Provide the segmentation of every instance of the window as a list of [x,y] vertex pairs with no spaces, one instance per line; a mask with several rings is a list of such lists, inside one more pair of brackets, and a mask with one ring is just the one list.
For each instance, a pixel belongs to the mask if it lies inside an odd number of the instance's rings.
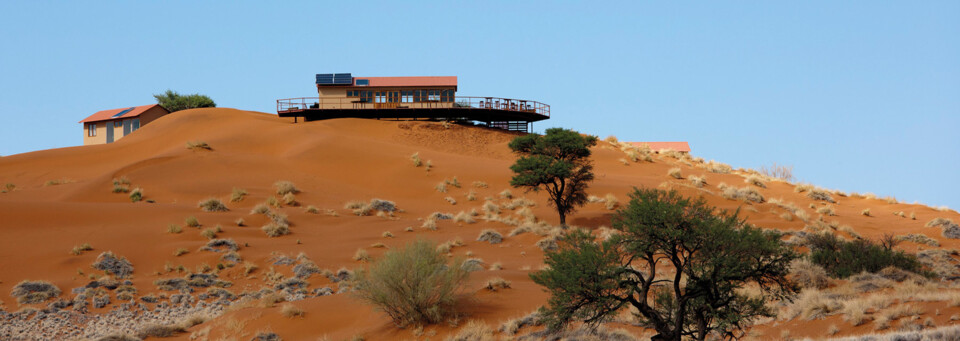
[[372,102],[373,100],[373,96],[374,92],[372,91],[360,91],[360,94],[361,102]]
[[96,124],[94,123],[90,123],[92,124],[87,124],[87,132],[89,137],[93,137],[96,136]]
[[356,85],[359,86],[369,86],[369,80],[367,79],[357,79],[356,81]]
[[387,92],[383,91],[377,91],[375,94],[375,103],[386,103],[387,99],[386,96]]
[[116,128],[121,127],[122,125],[121,121],[119,120],[113,122],[113,127]]
[[455,98],[455,94],[454,90],[450,89],[446,90],[442,90],[442,96],[441,101],[444,102],[453,102]]
[[429,90],[429,95],[428,100],[431,101],[439,101],[440,99],[440,91],[438,90]]
[[358,97],[359,95],[359,91],[355,91],[349,90],[347,92],[347,97]]
[[401,91],[401,102],[406,103],[410,103],[414,101],[414,95],[413,97],[414,91],[412,90],[404,90],[406,91]]
[[131,120],[132,122],[132,126],[131,131],[135,131],[140,128],[140,123],[138,118],[135,118]]

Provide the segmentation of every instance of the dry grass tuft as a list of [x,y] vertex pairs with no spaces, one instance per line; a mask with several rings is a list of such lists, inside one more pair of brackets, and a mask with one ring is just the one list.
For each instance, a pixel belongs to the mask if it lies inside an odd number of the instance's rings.
[[867,208],[861,211],[861,215],[869,217],[871,216],[871,212],[870,208]]
[[821,207],[817,209],[816,212],[825,216],[834,216],[835,212],[833,207],[829,205],[827,205]]
[[274,187],[277,195],[281,195],[281,196],[285,195],[289,193],[295,194],[299,193],[299,189],[290,181],[281,180],[274,183]]
[[33,281],[25,280],[18,283],[11,292],[11,296],[17,299],[17,302],[21,304],[33,304],[40,303],[52,298],[57,297],[61,294],[61,290],[55,285],[46,281]]
[[608,210],[612,210],[616,209],[619,205],[619,201],[615,195],[611,193],[608,193],[605,197],[605,208]]
[[302,317],[306,314],[302,309],[291,304],[284,304],[281,309],[281,313],[284,317],[291,318],[298,317]]
[[198,203],[198,207],[202,209],[203,211],[208,212],[221,212],[230,211],[227,207],[223,202],[216,198],[208,198]]
[[672,168],[667,171],[668,176],[678,179],[682,179],[681,168],[677,167],[673,168]]
[[754,174],[749,174],[744,180],[745,183],[753,185],[762,188],[766,188],[766,186],[761,176]]
[[486,241],[492,244],[497,244],[502,242],[503,238],[501,234],[495,230],[491,229],[484,229],[478,237],[477,241]]
[[793,261],[791,264],[790,272],[792,280],[804,288],[821,289],[826,288],[830,283],[830,279],[825,270],[821,267],[804,258]]
[[422,161],[419,155],[419,152],[416,152],[412,154],[410,158],[412,162],[415,167],[419,167],[422,165]]
[[248,193],[245,189],[234,187],[232,190],[230,201],[233,202],[241,202]]
[[778,163],[774,163],[770,168],[763,166],[759,169],[759,173],[772,178],[776,178],[787,181],[792,181],[793,177],[792,172],[794,166],[780,165],[776,164]]
[[701,188],[705,186],[707,182],[704,176],[700,176],[692,175],[688,177],[688,178],[693,186],[697,188]]
[[186,142],[186,148],[192,150],[212,150],[212,149],[206,142],[200,141],[190,141]]
[[71,253],[74,255],[78,255],[82,254],[83,251],[89,251],[93,250],[92,246],[88,243],[85,243],[80,245],[72,247]]
[[481,321],[471,320],[465,326],[461,327],[455,335],[449,337],[444,341],[493,341],[498,340],[494,335],[494,330]]
[[285,223],[274,222],[270,222],[261,228],[265,233],[268,237],[278,237],[280,236],[290,234],[289,225]]
[[495,277],[487,280],[486,284],[484,288],[488,290],[495,292],[499,290],[511,288],[511,282],[500,277]]
[[749,187],[738,188],[721,183],[717,186],[722,190],[721,195],[726,199],[760,203],[764,202],[764,197],[758,191],[753,188]]
[[353,260],[363,262],[368,262],[372,259],[368,252],[364,249],[360,248],[355,253],[352,258]]

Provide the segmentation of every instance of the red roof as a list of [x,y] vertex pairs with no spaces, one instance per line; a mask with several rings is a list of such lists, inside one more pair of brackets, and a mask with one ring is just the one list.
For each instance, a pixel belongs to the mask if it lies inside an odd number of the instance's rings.
[[420,87],[427,86],[457,87],[457,76],[425,76],[423,77],[353,77],[355,85],[358,79],[365,79],[369,80],[369,86],[376,87],[391,87],[416,86]]
[[629,143],[639,147],[645,145],[653,151],[658,151],[664,149],[668,149],[680,152],[691,152],[688,142],[629,142]]
[[[80,123],[96,122],[117,119],[137,117],[148,110],[159,106],[159,104],[150,104],[152,105],[147,105],[114,109],[99,111],[79,122]],[[130,110],[119,116],[115,117],[114,116],[126,110]]]

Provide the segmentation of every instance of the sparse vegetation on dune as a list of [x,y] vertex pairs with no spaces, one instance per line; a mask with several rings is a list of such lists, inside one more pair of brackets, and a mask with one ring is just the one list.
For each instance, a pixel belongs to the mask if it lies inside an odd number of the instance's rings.
[[745,183],[753,185],[762,188],[766,188],[766,185],[763,180],[765,180],[760,176],[755,174],[751,174],[747,176],[746,176],[744,180]]
[[718,188],[722,190],[721,194],[724,198],[732,200],[739,200],[743,201],[761,203],[765,200],[762,194],[752,187],[745,187],[739,188],[727,185],[724,183],[719,183]]
[[[850,241],[845,241],[832,234],[816,234],[806,237],[807,245],[811,250],[810,259],[813,263],[822,266],[832,277],[845,278],[863,271],[876,272],[890,266],[916,273],[926,273],[923,266],[915,256],[899,251],[893,250],[893,245],[879,245],[872,241],[861,239]],[[896,242],[891,236],[889,240]]]
[[261,227],[261,230],[269,237],[277,237],[289,234],[290,232],[288,224],[275,222],[271,222]]
[[186,148],[192,150],[196,151],[199,150],[212,150],[212,147],[210,145],[203,141],[190,141],[186,142]]
[[274,186],[276,194],[282,196],[288,194],[295,194],[299,193],[299,189],[290,181],[281,180],[274,183],[273,187]]
[[414,152],[416,153],[412,154],[410,158],[412,162],[415,167],[420,167],[422,164],[421,157],[420,159],[419,152]]
[[46,281],[36,281],[24,280],[15,285],[10,295],[18,300],[16,301],[21,304],[30,304],[41,303],[47,300],[57,297],[61,294],[61,290],[55,285]]
[[354,294],[362,300],[376,306],[390,317],[396,325],[403,326],[414,324],[428,324],[439,323],[456,316],[456,297],[468,275],[459,262],[448,264],[446,256],[436,251],[436,246],[429,241],[418,240],[400,249],[388,251],[380,260],[374,263],[368,269],[355,271],[355,289]]
[[216,198],[209,198],[199,202],[197,206],[206,212],[221,212],[230,211],[227,207],[223,202]]
[[760,174],[762,174],[767,177],[780,179],[786,181],[793,181],[793,176],[792,172],[793,170],[793,166],[784,165],[780,165],[775,162],[769,167],[763,166],[758,170]]
[[114,275],[118,278],[123,278],[132,274],[134,270],[133,265],[124,257],[118,256],[109,251],[107,251],[100,254],[91,266],[95,269]]
[[130,191],[129,195],[129,199],[133,202],[137,202],[142,201],[144,196],[143,192],[144,192],[142,188],[137,187]]
[[355,215],[360,216],[365,216],[369,215],[373,212],[382,212],[385,214],[392,216],[397,209],[396,204],[392,201],[373,198],[369,203],[362,201],[352,201],[347,203],[344,208],[352,210]]
[[245,189],[234,187],[232,190],[230,200],[232,202],[241,202],[248,194],[248,193]]
[[683,179],[681,172],[681,168],[677,167],[668,170],[667,174],[669,174],[667,175],[676,179]]
[[[680,340],[684,334],[702,339],[714,332],[723,333],[738,332],[756,318],[774,314],[766,305],[766,300],[787,297],[796,289],[786,277],[790,262],[797,258],[793,251],[782,244],[779,233],[753,227],[726,213],[715,214],[702,198],[698,200],[684,198],[675,191],[645,190],[636,189],[631,195],[630,203],[612,218],[614,228],[620,232],[605,241],[598,241],[588,232],[576,228],[561,237],[557,250],[545,252],[546,268],[531,275],[533,281],[545,287],[551,294],[548,306],[541,310],[550,331],[562,330],[574,317],[591,325],[617,315],[624,306],[635,306],[634,314],[642,315],[641,326],[653,329],[658,333],[653,338],[660,340]],[[655,270],[661,261],[672,265],[679,275],[662,274]],[[759,289],[762,295],[745,293],[739,290],[752,283],[764,283]],[[723,316],[723,322],[708,316]]]
[[76,255],[80,255],[84,251],[88,251],[93,250],[92,246],[88,243],[87,243],[82,244],[77,246],[74,246],[71,251],[71,254]]

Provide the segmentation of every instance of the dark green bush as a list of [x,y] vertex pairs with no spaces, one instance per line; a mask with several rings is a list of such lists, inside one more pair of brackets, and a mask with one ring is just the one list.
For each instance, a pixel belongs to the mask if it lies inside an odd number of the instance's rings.
[[871,272],[877,272],[886,267],[891,266],[904,270],[926,275],[927,273],[916,256],[892,249],[893,245],[881,245],[873,241],[862,239],[850,241],[845,241],[834,235],[827,234],[811,235],[807,239],[807,245],[811,249],[810,260],[814,263],[824,268],[831,277],[840,278],[845,278],[864,271]]
[[167,90],[164,94],[155,94],[154,96],[159,104],[166,109],[171,112],[195,108],[216,107],[215,102],[208,96],[199,94],[183,95],[171,90]]

